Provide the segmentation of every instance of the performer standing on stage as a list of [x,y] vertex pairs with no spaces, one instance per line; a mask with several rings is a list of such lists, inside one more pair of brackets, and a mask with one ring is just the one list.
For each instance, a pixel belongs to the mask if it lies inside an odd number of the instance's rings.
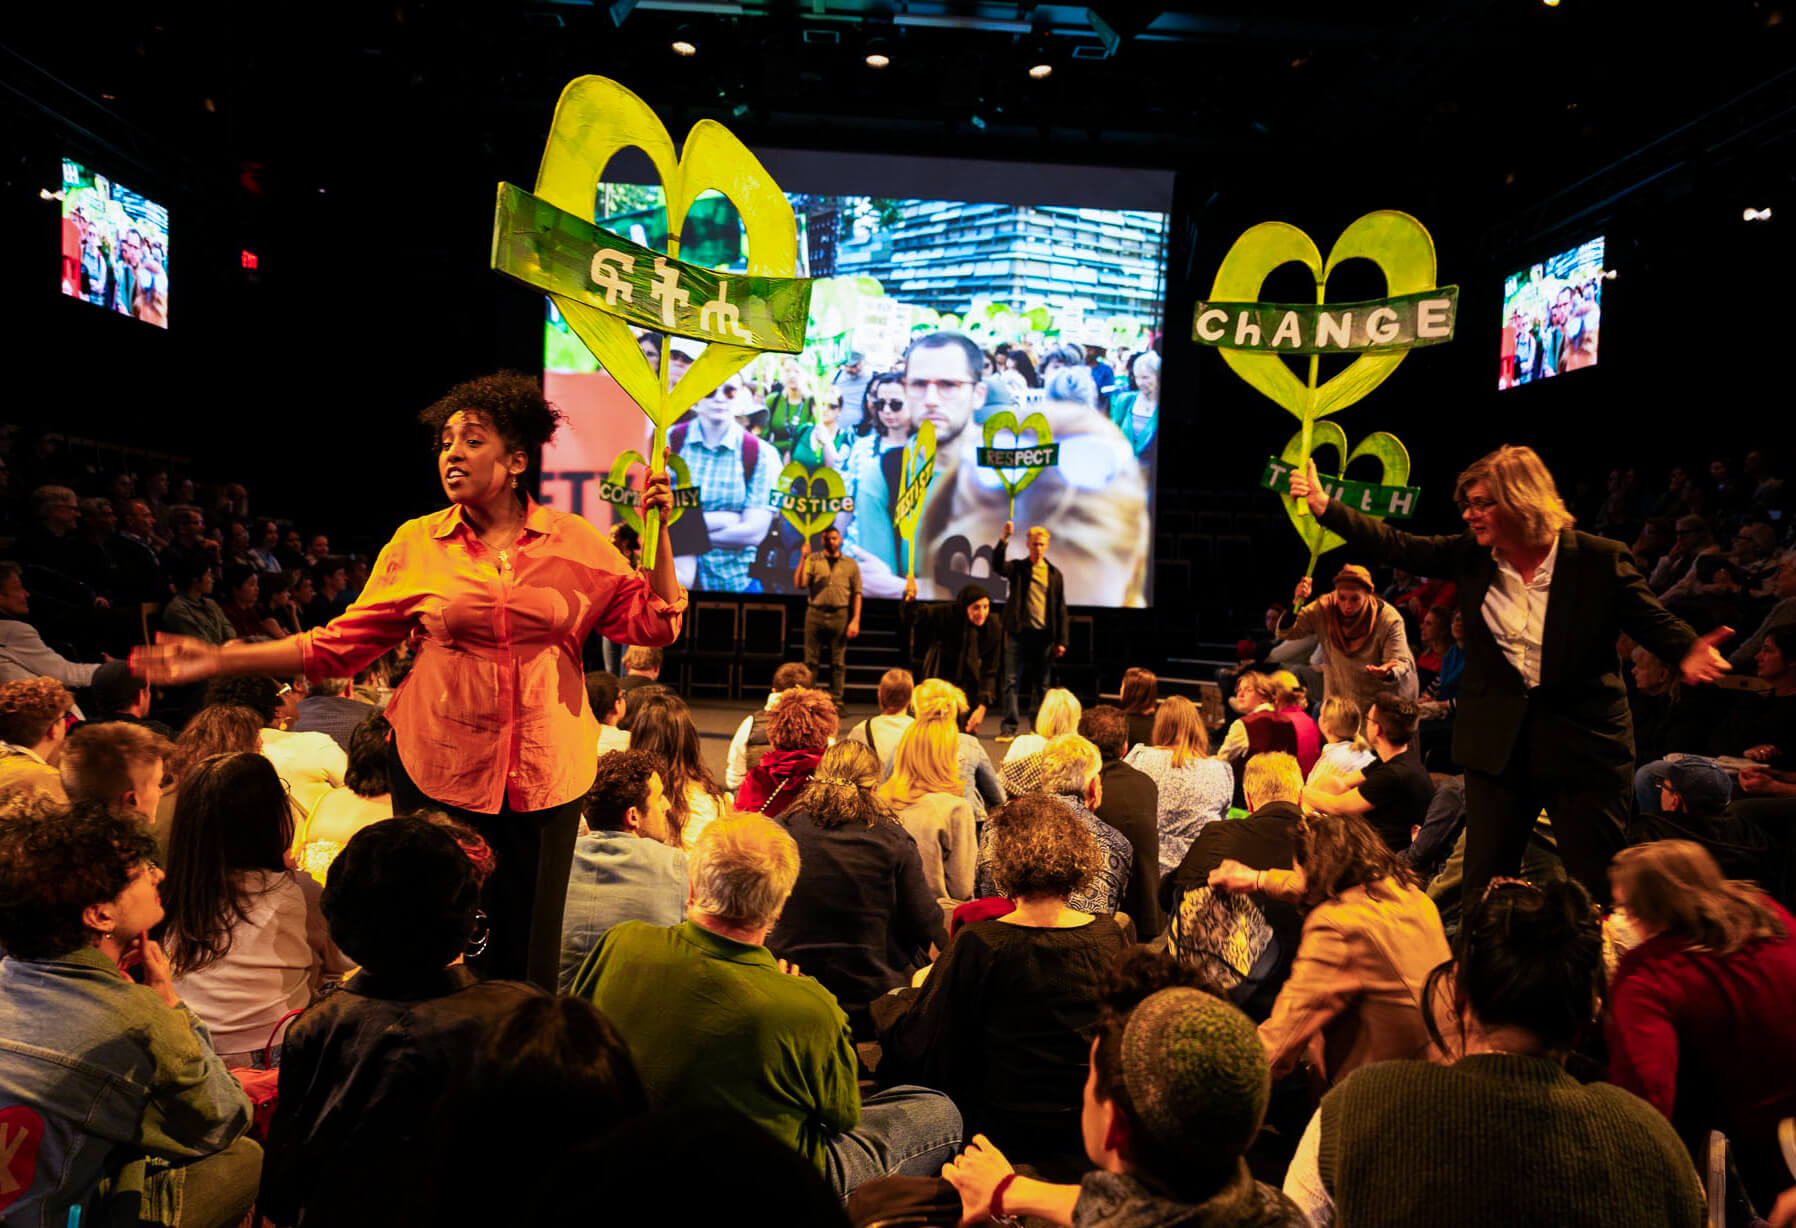
[[809,537],[804,542],[792,583],[807,592],[808,598],[804,627],[804,657],[814,679],[821,677],[824,651],[827,646],[830,664],[830,695],[839,710],[844,701],[846,641],[859,636],[862,599],[862,579],[858,562],[841,554],[841,532],[832,525],[821,532],[822,555],[813,555]]
[[1027,558],[1007,561],[1006,551],[1014,530],[1013,523],[1007,520],[992,556],[992,573],[1005,575],[1010,585],[1002,619],[1007,638],[1002,684],[1004,692],[1000,742],[1013,739],[1020,724],[1019,704],[1033,715],[1045,691],[1052,685],[1053,662],[1065,655],[1070,636],[1064,576],[1046,557],[1051,535],[1045,527],[1033,526],[1026,533]]
[[1453,739],[1453,758],[1466,769],[1467,828],[1463,891],[1466,901],[1477,901],[1491,878],[1517,874],[1535,818],[1546,807],[1566,870],[1601,900],[1608,897],[1607,867],[1628,812],[1634,763],[1632,728],[1615,644],[1622,631],[1668,663],[1677,662],[1685,683],[1711,682],[1729,668],[1714,646],[1733,634],[1726,626],[1701,637],[1663,607],[1641,578],[1625,545],[1576,530],[1549,472],[1532,448],[1504,445],[1473,464],[1459,477],[1454,495],[1468,530],[1456,536],[1414,536],[1348,508],[1323,490],[1313,461],[1291,479],[1291,495],[1305,499],[1318,520],[1357,547],[1415,574],[1454,581],[1465,630],[1466,663]]
[[[529,980],[554,991],[562,910],[581,802],[594,777],[598,729],[582,679],[582,645],[592,630],[632,645],[665,645],[677,636],[687,597],[677,581],[664,518],[652,577],[632,570],[600,531],[581,517],[543,507],[518,488],[518,479],[563,419],[532,378],[508,373],[465,382],[420,415],[436,442],[439,475],[452,507],[404,523],[380,553],[361,596],[329,624],[276,642],[215,645],[171,635],[133,653],[133,670],[154,683],[179,685],[222,673],[351,677],[394,645],[418,636],[415,665],[390,702],[389,766],[396,813],[427,805],[472,825],[495,851],[497,866],[482,895],[491,937],[475,965],[488,976]],[[664,459],[641,493],[643,509],[672,510]]]

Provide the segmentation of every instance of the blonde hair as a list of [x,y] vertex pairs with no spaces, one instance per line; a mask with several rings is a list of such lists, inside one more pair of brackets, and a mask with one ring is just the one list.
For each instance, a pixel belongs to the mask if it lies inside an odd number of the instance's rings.
[[751,929],[775,921],[793,889],[799,870],[799,851],[794,838],[775,822],[760,816],[731,816],[707,824],[689,858],[688,873],[692,891],[692,911],[708,914],[730,925]]
[[1624,897],[1630,914],[1649,925],[1662,927],[1686,939],[1689,949],[1729,956],[1757,939],[1785,936],[1784,928],[1764,894],[1752,884],[1724,878],[1708,849],[1692,841],[1673,839],[1626,847],[1616,854],[1609,868],[1610,879]]
[[1174,695],[1162,700],[1155,715],[1152,739],[1153,747],[1171,749],[1171,765],[1175,768],[1183,767],[1189,760],[1207,758],[1209,753],[1208,734],[1195,705],[1188,698]]
[[1250,757],[1243,771],[1242,780],[1243,793],[1252,807],[1257,808],[1276,801],[1295,803],[1299,801],[1304,783],[1300,765],[1294,756],[1285,752],[1266,752]]
[[1054,687],[1046,692],[1036,717],[1034,731],[1045,738],[1052,738],[1062,734],[1077,731],[1083,712],[1080,702],[1069,690]]
[[878,789],[878,796],[896,806],[908,806],[931,792],[961,797],[965,789],[958,772],[958,730],[954,722],[937,718],[915,721],[901,736],[895,753],[892,774]]
[[1362,734],[1362,714],[1356,702],[1345,696],[1332,696],[1324,700],[1319,725],[1323,733],[1332,741],[1351,740],[1355,750],[1368,749]]
[[1550,472],[1535,451],[1527,446],[1505,445],[1489,453],[1468,467],[1457,479],[1454,495],[1456,500],[1463,500],[1471,484],[1482,482],[1507,517],[1530,544],[1543,545],[1550,543],[1560,531],[1575,523],[1575,518],[1565,506]]
[[912,694],[912,707],[917,720],[945,719],[952,725],[958,726],[961,713],[970,711],[970,706],[962,689],[945,679],[931,678],[916,685]]
[[1270,698],[1275,708],[1281,710],[1292,707],[1307,708],[1308,699],[1307,690],[1294,673],[1288,670],[1281,669],[1270,674],[1268,680],[1270,687]]
[[1042,791],[1051,794],[1083,794],[1102,769],[1101,753],[1093,743],[1075,732],[1051,738],[1041,753],[1040,779]]

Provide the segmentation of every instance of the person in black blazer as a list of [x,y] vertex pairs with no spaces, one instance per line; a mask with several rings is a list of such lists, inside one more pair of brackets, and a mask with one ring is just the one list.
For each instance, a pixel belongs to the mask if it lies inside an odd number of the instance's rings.
[[1457,480],[1455,498],[1468,530],[1455,536],[1414,536],[1350,509],[1323,491],[1313,462],[1291,478],[1291,493],[1349,543],[1415,574],[1454,581],[1465,630],[1466,665],[1453,737],[1453,755],[1466,770],[1467,819],[1464,899],[1478,901],[1491,877],[1516,875],[1536,815],[1546,807],[1566,870],[1601,900],[1608,898],[1607,866],[1628,813],[1634,760],[1631,721],[1616,646],[1621,632],[1677,668],[1688,685],[1714,680],[1729,668],[1714,646],[1733,634],[1726,626],[1701,637],[1657,601],[1620,542],[1576,531],[1547,468],[1531,448],[1505,445],[1473,464]]
[[1163,926],[1159,897],[1158,787],[1154,778],[1122,761],[1129,748],[1127,716],[1113,705],[1099,705],[1083,711],[1077,731],[1097,748],[1101,756],[1101,798],[1095,809],[1098,818],[1124,835],[1133,850],[1129,879],[1119,908],[1134,921],[1138,939],[1144,943],[1158,936]]
[[1007,561],[1006,552],[1015,527],[1007,520],[992,557],[993,574],[1002,574],[1010,584],[1002,618],[1007,637],[1007,654],[1003,669],[1001,741],[1014,737],[1019,726],[1019,702],[1034,714],[1044,693],[1052,684],[1053,662],[1065,654],[1070,637],[1063,573],[1045,558],[1051,535],[1045,527],[1035,526],[1026,531],[1027,558]]

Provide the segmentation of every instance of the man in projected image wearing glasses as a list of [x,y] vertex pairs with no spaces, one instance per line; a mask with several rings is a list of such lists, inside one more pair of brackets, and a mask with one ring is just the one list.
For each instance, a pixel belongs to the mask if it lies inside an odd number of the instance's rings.
[[715,592],[745,592],[756,550],[772,526],[773,510],[769,500],[779,465],[778,452],[746,431],[737,418],[754,407],[739,376],[733,375],[695,406],[695,419],[670,431],[669,444],[690,469],[692,482],[700,491],[701,508],[712,548],[699,555],[676,557],[676,573],[683,586]]
[[1414,536],[1352,510],[1323,491],[1313,462],[1292,477],[1291,490],[1319,520],[1355,547],[1411,572],[1454,581],[1464,625],[1466,662],[1453,738],[1453,758],[1466,768],[1467,822],[1463,890],[1466,901],[1478,901],[1490,879],[1517,874],[1537,814],[1546,808],[1565,868],[1600,900],[1608,898],[1607,865],[1628,813],[1634,762],[1632,727],[1615,644],[1623,632],[1664,661],[1675,664],[1687,684],[1713,681],[1729,668],[1714,646],[1733,634],[1726,626],[1702,637],[1665,609],[1640,576],[1627,549],[1617,542],[1576,531],[1544,462],[1528,447],[1502,446],[1460,474],[1455,494],[1467,530],[1455,536]]

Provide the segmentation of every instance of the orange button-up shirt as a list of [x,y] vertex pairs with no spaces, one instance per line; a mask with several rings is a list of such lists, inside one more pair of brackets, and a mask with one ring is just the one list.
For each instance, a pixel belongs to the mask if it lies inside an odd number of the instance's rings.
[[415,664],[386,709],[403,764],[422,792],[439,802],[481,813],[497,813],[505,802],[518,813],[554,807],[582,795],[594,777],[598,724],[586,699],[581,646],[595,628],[616,642],[662,646],[676,639],[687,598],[665,603],[594,526],[583,518],[530,503],[523,534],[504,556],[481,542],[457,506],[406,522],[380,552],[362,594],[341,616],[298,637],[307,678],[349,677],[410,636],[418,636]]

